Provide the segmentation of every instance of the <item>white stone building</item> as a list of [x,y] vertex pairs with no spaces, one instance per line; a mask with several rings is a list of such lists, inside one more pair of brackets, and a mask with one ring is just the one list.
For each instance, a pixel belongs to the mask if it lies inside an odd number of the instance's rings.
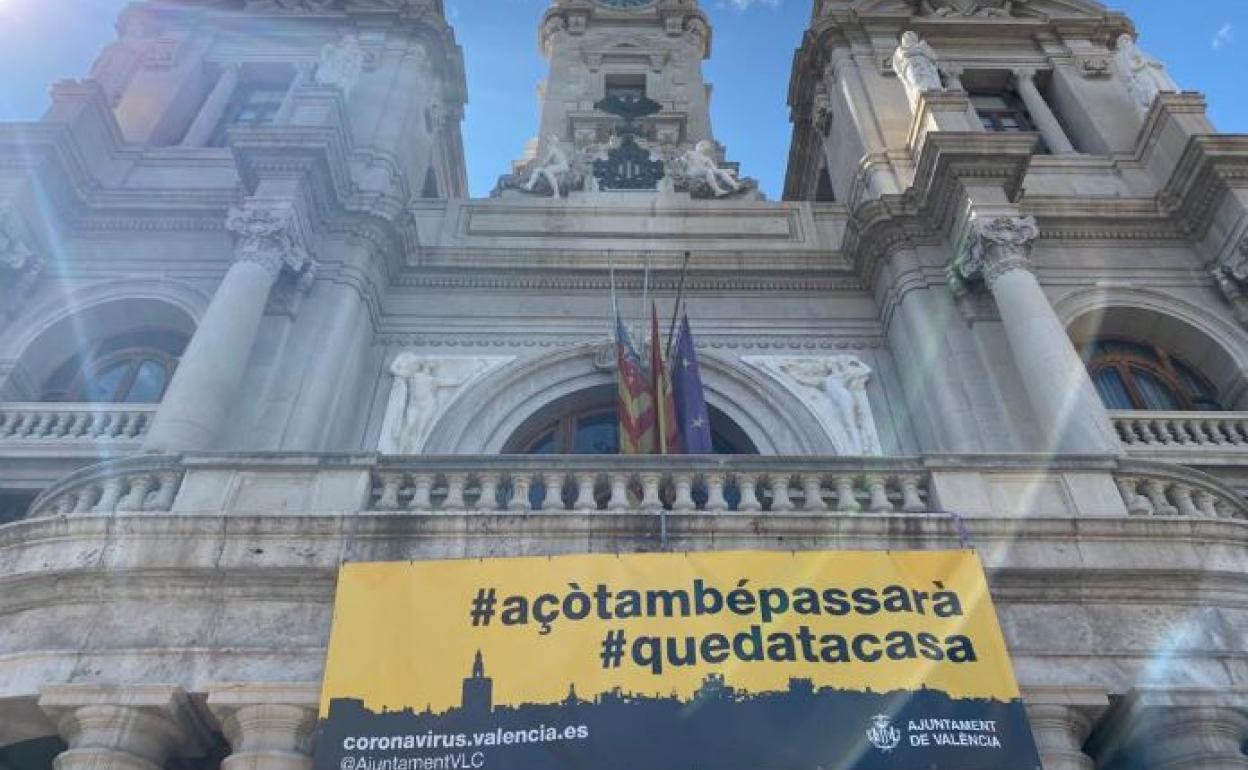
[[[694,0],[556,0],[536,26],[551,69],[535,139],[489,200],[467,198],[460,124],[467,92],[461,52],[438,0],[164,0],[132,4],[88,78],[55,85],[51,110],[37,123],[0,125],[0,758],[2,770],[305,769],[339,562],[669,548],[895,549],[976,546],[982,553],[1046,768],[1248,768],[1248,274],[1248,138],[1216,134],[1200,95],[1178,90],[1159,63],[1135,46],[1132,22],[1090,0],[817,0],[788,85],[794,132],[784,202],[764,201],[715,140],[700,63],[711,53],[711,24]],[[613,457],[613,378],[608,297],[613,265],[624,309],[639,316],[643,290],[670,309],[688,252],[687,290],[720,457]],[[603,101],[660,108],[628,122],[595,106]]]

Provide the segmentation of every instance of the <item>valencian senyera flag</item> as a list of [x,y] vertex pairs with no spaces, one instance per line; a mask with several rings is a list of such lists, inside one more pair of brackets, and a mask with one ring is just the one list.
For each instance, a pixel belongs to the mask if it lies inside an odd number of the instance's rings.
[[708,410],[706,405],[695,346],[687,314],[683,314],[670,362],[671,372],[670,377],[680,431],[681,446],[686,454],[713,454],[711,430]]
[[652,327],[650,351],[650,371],[653,400],[656,407],[656,449],[658,454],[681,454],[681,428],[676,412],[676,408],[671,382],[665,365],[659,331],[657,309],[652,303]]
[[650,383],[639,356],[633,345],[627,328],[617,314],[616,321],[617,376],[618,395],[619,454],[653,454],[656,447],[656,417]]

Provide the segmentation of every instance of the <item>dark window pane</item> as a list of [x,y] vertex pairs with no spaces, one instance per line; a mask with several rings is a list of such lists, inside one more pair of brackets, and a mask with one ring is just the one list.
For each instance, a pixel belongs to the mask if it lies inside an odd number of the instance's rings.
[[1176,394],[1168,384],[1147,370],[1132,367],[1131,372],[1134,382],[1144,401],[1143,407],[1147,410],[1160,411],[1172,411],[1181,409],[1180,402]]
[[129,391],[122,400],[127,403],[158,403],[163,395],[168,379],[168,373],[164,365],[156,361],[146,360],[141,363]]
[[527,453],[542,455],[555,453],[555,435],[554,431],[549,431],[531,445]]
[[1106,408],[1113,410],[1129,410],[1133,408],[1129,393],[1118,371],[1112,368],[1103,368],[1095,373],[1093,379],[1099,394]]
[[84,387],[84,397],[87,402],[111,402],[116,400],[119,387],[125,378],[131,366],[131,361],[123,361],[107,366],[87,377]]
[[572,454],[615,454],[618,449],[618,424],[616,415],[612,412],[591,415],[581,418],[576,427],[575,439]]

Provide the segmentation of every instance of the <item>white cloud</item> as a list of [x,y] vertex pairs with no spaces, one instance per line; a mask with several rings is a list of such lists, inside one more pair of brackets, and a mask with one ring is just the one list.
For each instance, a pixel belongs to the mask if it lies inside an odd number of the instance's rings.
[[1211,42],[1211,47],[1216,51],[1228,46],[1235,41],[1234,26],[1229,22],[1222,25],[1214,35]]
[[780,0],[726,0],[722,0],[718,3],[720,7],[732,7],[739,11],[744,11],[755,6],[761,6],[773,8],[778,7]]

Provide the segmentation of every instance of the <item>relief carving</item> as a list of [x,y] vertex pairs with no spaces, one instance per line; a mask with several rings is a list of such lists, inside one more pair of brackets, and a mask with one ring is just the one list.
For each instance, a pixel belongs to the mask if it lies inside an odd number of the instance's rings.
[[380,438],[379,451],[386,454],[417,454],[422,451],[436,422],[461,392],[491,371],[514,360],[516,356],[433,356],[404,352],[396,356],[389,368],[393,383]]
[[877,428],[866,391],[866,387],[873,373],[869,366],[852,354],[814,357],[746,356],[742,361],[763,371],[782,384],[805,403],[827,433],[840,456],[878,456],[882,454]]

